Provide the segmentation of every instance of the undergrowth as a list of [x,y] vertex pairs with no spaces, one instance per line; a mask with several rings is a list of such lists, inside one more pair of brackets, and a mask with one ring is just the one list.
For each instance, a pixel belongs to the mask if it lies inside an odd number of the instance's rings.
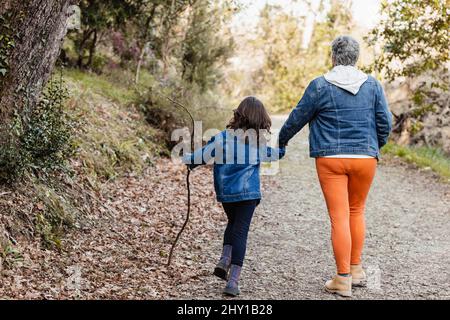
[[439,148],[423,146],[419,147],[409,146],[401,146],[390,141],[382,150],[383,153],[399,157],[410,163],[414,164],[421,168],[428,168],[432,170],[445,180],[450,183],[450,157],[447,155]]
[[9,131],[13,133],[9,146],[1,150],[0,162],[3,181],[0,185],[0,263],[8,266],[21,261],[21,255],[14,239],[39,237],[45,248],[63,249],[64,234],[70,229],[79,225],[80,219],[96,206],[86,200],[86,194],[99,194],[106,181],[128,174],[139,174],[160,157],[169,155],[169,140],[171,130],[181,126],[190,126],[188,115],[174,106],[164,95],[169,96],[186,105],[196,120],[202,120],[204,129],[223,126],[226,118],[231,112],[224,106],[225,102],[219,102],[216,93],[202,93],[193,87],[186,87],[183,83],[161,82],[144,70],[141,74],[141,82],[136,86],[133,82],[133,73],[126,70],[112,70],[101,75],[67,68],[64,72],[64,85],[55,81],[49,84],[36,108],[25,115],[17,116]]

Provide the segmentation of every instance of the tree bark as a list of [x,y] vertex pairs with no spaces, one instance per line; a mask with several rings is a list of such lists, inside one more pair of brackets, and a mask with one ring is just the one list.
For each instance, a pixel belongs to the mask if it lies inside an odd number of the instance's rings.
[[89,49],[89,53],[87,65],[85,66],[90,68],[92,65],[93,60],[97,43],[98,34],[97,29],[94,29],[92,42],[91,43]]
[[9,65],[6,76],[0,82],[0,127],[4,127],[9,123],[16,112],[20,114],[23,110],[26,101],[27,105],[33,108],[51,74],[59,54],[63,39],[67,31],[68,9],[69,5],[76,4],[77,0],[1,0],[0,7],[0,15],[8,17],[11,29],[15,34],[15,44],[9,55]]
[[94,29],[89,29],[84,31],[83,30],[83,34],[82,39],[79,46],[78,53],[77,67],[80,69],[82,69],[84,65],[83,63],[84,55],[84,51],[86,43],[89,39],[94,31]]

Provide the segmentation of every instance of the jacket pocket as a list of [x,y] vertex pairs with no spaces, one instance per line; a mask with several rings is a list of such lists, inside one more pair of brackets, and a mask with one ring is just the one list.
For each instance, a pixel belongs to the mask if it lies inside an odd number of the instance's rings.
[[255,187],[256,186],[252,185],[252,177],[254,172],[253,168],[249,168],[245,174],[243,178],[244,183],[243,186],[243,192],[245,193],[257,191],[256,189],[255,191]]
[[239,194],[243,192],[245,187],[246,179],[248,172],[248,165],[232,165],[227,167],[222,174],[222,186],[224,195],[230,195]]

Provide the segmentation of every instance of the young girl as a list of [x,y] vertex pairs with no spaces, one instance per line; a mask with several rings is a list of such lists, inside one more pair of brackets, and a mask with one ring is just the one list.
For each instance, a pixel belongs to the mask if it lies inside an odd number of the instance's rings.
[[212,138],[203,148],[185,156],[183,160],[191,170],[199,165],[214,162],[214,182],[217,200],[221,202],[228,219],[228,223],[224,233],[223,250],[222,255],[214,271],[214,275],[227,281],[224,293],[235,297],[240,293],[238,283],[246,251],[248,232],[253,214],[261,199],[260,184],[260,163],[275,161],[284,156],[285,149],[276,149],[268,147],[263,132],[269,132],[271,125],[271,120],[262,102],[254,97],[246,97],[235,111],[233,117],[227,126],[227,130],[223,131]]

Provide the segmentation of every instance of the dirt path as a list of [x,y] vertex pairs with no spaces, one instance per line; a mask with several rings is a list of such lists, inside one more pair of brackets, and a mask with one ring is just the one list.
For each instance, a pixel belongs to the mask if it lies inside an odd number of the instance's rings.
[[[224,213],[214,199],[210,168],[199,168],[192,174],[193,206],[191,222],[180,242],[171,269],[165,266],[170,245],[183,220],[186,203],[184,166],[163,161],[141,175],[124,177],[105,186],[104,195],[93,216],[80,221],[79,229],[70,233],[62,243],[63,251],[47,250],[36,243],[23,246],[13,265],[0,271],[0,298],[93,299],[180,299],[222,298],[221,291],[224,283],[210,275],[221,248],[222,233],[225,225]],[[367,206],[368,235],[364,259],[369,272],[369,288],[355,290],[354,298],[376,299],[381,298],[450,298],[450,190],[448,185],[440,184],[428,174],[394,164],[381,164]],[[265,197],[258,209],[251,230],[248,254],[243,274],[241,299],[336,299],[322,290],[323,283],[335,270],[331,251],[329,223],[312,160],[308,158],[306,133],[302,133],[290,143],[287,158],[280,162],[281,170],[278,175],[264,178]],[[282,121],[277,117],[275,125],[280,126]]]
[[[354,299],[383,299],[450,298],[450,191],[448,186],[440,184],[423,173],[400,166],[381,164],[367,204],[367,238],[364,261],[369,274],[369,288],[354,290]],[[290,143],[286,159],[281,162],[281,173],[268,179],[264,199],[256,214],[249,240],[249,249],[242,284],[242,299],[335,299],[335,297],[324,292],[322,286],[335,269],[331,251],[329,222],[316,174],[313,160],[308,157],[307,133],[303,132]],[[221,282],[209,275],[187,283],[180,287],[177,297],[190,298],[220,298]],[[203,248],[204,253],[211,255],[207,263],[210,270],[220,249],[220,236],[210,243],[210,249]],[[275,126],[281,126],[282,118],[275,118]]]

